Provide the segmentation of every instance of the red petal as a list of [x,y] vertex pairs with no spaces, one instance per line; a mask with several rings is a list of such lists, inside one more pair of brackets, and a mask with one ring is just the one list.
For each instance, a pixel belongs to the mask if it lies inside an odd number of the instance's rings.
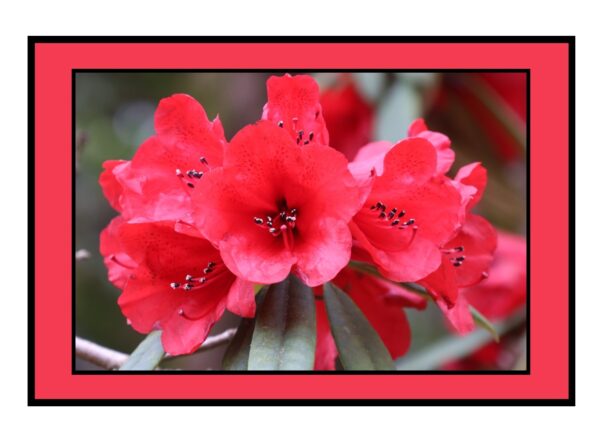
[[[213,301],[219,297],[213,296],[209,311],[201,318],[194,318],[194,320],[189,320],[179,315],[179,312],[172,313],[170,318],[163,324],[163,333],[161,339],[165,351],[171,355],[189,354],[194,352],[200,347],[207,337],[214,323],[219,320],[225,309],[226,300],[224,296],[220,297],[218,301]],[[197,312],[195,308],[188,306],[187,309],[190,314]]]
[[436,132],[428,130],[427,126],[423,119],[417,119],[409,126],[408,135],[410,137],[418,137],[428,140],[435,148],[437,152],[437,167],[436,169],[438,174],[446,174],[454,162],[455,155],[451,147],[451,141],[446,135]]
[[347,166],[355,178],[362,180],[371,176],[375,171],[375,174],[381,176],[383,173],[385,155],[393,147],[392,143],[385,141],[380,141],[367,144],[360,149],[353,161]]
[[183,164],[184,160],[177,164],[183,165],[179,169],[187,169],[190,162],[197,162],[200,156],[205,157],[212,166],[221,166],[225,140],[223,134],[223,130],[220,120],[216,119],[216,124],[211,123],[208,119],[202,105],[191,96],[184,94],[176,94],[161,100],[155,114],[155,128],[158,135],[170,146],[178,150],[179,154],[172,154],[173,158],[179,157],[187,159],[187,163]]
[[219,244],[222,258],[227,267],[237,276],[253,282],[267,284],[279,282],[286,278],[296,260],[295,256],[281,246],[281,239],[272,237],[269,233],[254,226],[254,231],[249,231],[245,234],[235,234],[227,235]]
[[397,143],[386,155],[384,161],[384,171],[382,177],[387,181],[391,182],[395,185],[420,184],[430,179],[435,173],[437,156],[435,149],[428,140],[417,138],[408,138]]
[[297,260],[295,271],[300,278],[309,286],[315,286],[326,282],[334,278],[341,269],[348,264],[352,245],[352,238],[347,222],[332,218],[322,218],[310,227],[309,231],[301,234],[305,238],[294,250]]
[[[282,128],[287,131],[294,141],[300,144],[307,142],[328,145],[329,137],[319,102],[319,87],[315,80],[307,75],[298,75],[293,77],[287,74],[281,77],[271,76],[267,82],[267,91],[268,101],[263,110],[263,119],[271,121],[275,126],[282,122]],[[298,134],[302,130],[302,137]],[[313,137],[309,136],[312,131]]]
[[249,318],[254,317],[256,308],[254,289],[254,284],[243,280],[239,278],[237,278],[230,288],[227,300],[227,309],[232,312],[240,316]]
[[471,210],[480,200],[486,187],[487,181],[487,170],[482,166],[480,162],[476,162],[462,167],[455,176],[455,181],[457,184],[467,211]]
[[190,166],[189,162],[180,168],[173,159],[177,158],[180,162],[185,158],[185,153],[181,153],[177,150],[166,145],[164,141],[157,137],[151,137],[140,146],[130,165],[130,169],[117,174],[117,178],[123,186],[123,195],[121,201],[124,218],[138,222],[146,222],[166,220],[185,220],[190,221],[191,205],[188,186],[176,174],[176,169],[181,169],[184,173],[186,168]]
[[330,328],[325,305],[323,300],[316,300],[317,335],[315,361],[314,370],[335,370],[335,359],[337,356],[337,351],[333,337]]
[[430,241],[421,239],[416,237],[407,247],[400,251],[387,251],[374,247],[366,236],[355,223],[351,223],[350,227],[353,235],[361,247],[368,251],[371,257],[383,275],[392,280],[405,282],[418,280],[430,274],[438,268],[440,264],[440,253],[438,247]]
[[[122,244],[124,249],[136,262],[141,263],[152,273],[176,281],[183,278],[188,274],[196,275],[201,274],[208,262],[220,262],[219,253],[208,241],[176,232],[173,223],[163,222],[161,223],[150,223],[128,224],[122,226],[119,231]],[[233,276],[231,276],[231,282],[233,282]]]
[[120,289],[124,288],[138,264],[125,252],[118,233],[121,226],[124,222],[123,217],[115,217],[105,229],[100,233],[100,253],[104,258],[104,262],[108,270],[108,278],[111,283]]
[[467,300],[462,293],[458,295],[455,305],[451,308],[449,308],[445,301],[441,298],[436,301],[438,305],[451,325],[459,334],[464,335],[474,330],[475,328],[475,323],[471,314]]
[[117,180],[114,173],[114,169],[122,165],[128,165],[130,162],[123,160],[106,160],[103,164],[104,171],[100,174],[99,183],[106,198],[112,207],[119,212],[122,210],[120,202],[120,198],[123,190],[122,185]]

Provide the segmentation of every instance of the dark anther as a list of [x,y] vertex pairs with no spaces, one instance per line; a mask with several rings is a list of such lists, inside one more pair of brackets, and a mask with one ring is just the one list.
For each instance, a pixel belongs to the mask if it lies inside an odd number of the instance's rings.
[[456,261],[452,264],[454,265],[452,266],[459,267],[462,265],[462,261]]
[[309,144],[309,140],[306,140],[302,143],[305,145]]
[[386,218],[386,214],[383,210],[381,213],[380,211],[379,218]]
[[186,274],[185,280],[188,281],[188,282],[193,280],[193,276],[188,274],[187,276]]
[[173,289],[177,289],[180,285],[179,283],[175,282],[171,283],[170,282],[170,287]]
[[192,176],[198,179],[202,178],[203,174],[203,172],[194,171],[192,175],[194,175]]
[[216,266],[215,262],[209,261],[207,265],[209,269],[210,268],[214,268]]
[[462,252],[464,251],[464,247],[463,246],[459,246],[454,249],[457,252]]
[[188,283],[187,282],[184,286],[184,288],[187,292],[188,291],[192,289],[192,284]]
[[309,134],[309,140],[312,141],[314,137],[314,133],[311,131]]
[[206,268],[204,268],[203,272],[205,273],[203,274],[207,274],[213,271],[212,270],[212,269],[208,267]]
[[406,213],[406,211],[405,210],[401,210],[399,214],[398,213],[398,218],[402,218]]
[[263,219],[258,217],[254,217],[254,222],[259,225],[262,225],[264,221]]
[[187,182],[187,186],[191,188],[194,188],[195,187],[194,184],[193,184],[189,182]]
[[207,278],[205,277],[201,277],[199,280],[200,283],[203,284],[207,281]]
[[415,219],[411,219],[413,218],[409,219],[406,223],[405,221],[404,225],[409,226],[415,223]]
[[278,230],[274,227],[271,227],[269,230],[270,233],[272,234],[276,232]]
[[204,157],[200,157],[199,161],[204,164],[207,165],[208,163],[206,158]]
[[390,219],[394,217],[397,211],[397,208],[394,208],[389,212],[388,217]]
[[284,124],[283,121],[279,121],[278,123],[278,127],[282,128]]
[[391,225],[391,226],[395,226],[399,224],[401,222],[398,220],[396,220],[392,222]]
[[462,256],[458,257],[454,260],[462,262],[463,261],[466,259],[466,256]]
[[304,133],[304,132],[305,131],[302,130],[298,131],[298,134],[299,138],[302,138]]

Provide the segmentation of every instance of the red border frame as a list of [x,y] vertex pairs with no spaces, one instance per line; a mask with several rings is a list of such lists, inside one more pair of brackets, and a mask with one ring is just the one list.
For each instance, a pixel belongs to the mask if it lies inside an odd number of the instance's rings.
[[[30,237],[30,266],[29,317],[30,321],[29,404],[482,404],[574,404],[574,341],[573,218],[574,102],[574,38],[146,38],[33,38],[29,39],[29,73],[30,157],[29,161]],[[118,68],[219,69],[315,69],[331,68],[406,69],[417,68],[530,69],[530,119],[530,374],[513,375],[408,375],[404,374],[318,375],[73,375],[71,368],[71,208],[72,188],[71,165],[71,78],[73,69],[114,69]]]

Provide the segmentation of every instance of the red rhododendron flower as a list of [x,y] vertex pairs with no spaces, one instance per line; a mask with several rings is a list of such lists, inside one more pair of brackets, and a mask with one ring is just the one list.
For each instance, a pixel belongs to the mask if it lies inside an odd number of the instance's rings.
[[166,352],[173,355],[186,354],[195,351],[206,338],[212,326],[221,316],[226,308],[240,316],[253,317],[255,307],[253,285],[240,280],[225,267],[218,252],[207,240],[177,232],[172,222],[141,223],[124,223],[117,217],[101,235],[101,248],[110,273],[120,275],[114,281],[123,291],[118,301],[123,313],[137,331],[145,333],[162,328],[162,343]]
[[[332,282],[345,291],[362,311],[369,322],[378,333],[393,359],[397,358],[405,354],[410,345],[411,337],[410,326],[403,308],[408,307],[422,309],[426,308],[426,300],[422,297],[401,288],[385,280],[345,268]],[[335,359],[337,352],[331,333],[323,302],[317,300],[317,341],[315,369],[320,370],[330,370],[335,369]],[[316,290],[318,295],[320,290]]]
[[[498,246],[491,266],[489,270],[489,277],[476,286],[465,289],[461,292],[463,297],[487,317],[491,319],[501,319],[509,316],[526,303],[526,286],[527,282],[526,267],[526,258],[527,250],[525,238],[504,232],[498,232]],[[514,353],[507,351],[510,347],[511,340],[503,337],[500,344],[493,342],[487,344],[464,359],[445,364],[444,369],[458,370],[467,369],[487,369],[510,366],[514,365]]]
[[330,138],[330,145],[344,154],[350,161],[354,158],[361,147],[370,141],[373,133],[374,123],[374,108],[362,97],[353,81],[348,76],[342,76],[338,85],[329,88],[321,94],[321,103]]
[[321,106],[319,102],[319,87],[315,80],[307,75],[291,76],[287,74],[281,77],[272,76],[267,81],[267,89],[268,103],[264,106],[262,119],[267,120],[286,130],[298,145],[305,145],[309,143],[315,143],[329,145],[329,134],[323,118]]
[[222,127],[218,117],[214,122],[209,121],[203,108],[197,101],[188,95],[178,94],[161,100],[155,115],[155,123],[156,135],[150,138],[142,144],[131,161],[107,161],[104,165],[105,171],[100,178],[100,183],[107,198],[113,207],[120,212],[125,219],[140,222],[168,220],[178,220],[191,221],[191,211],[189,193],[205,172],[222,163],[225,140]]
[[466,333],[473,329],[473,323],[466,299],[459,293],[459,289],[476,285],[488,276],[488,271],[496,248],[497,238],[496,231],[483,217],[475,215],[468,215],[459,233],[442,247],[441,251],[443,255],[442,263],[437,270],[418,282],[429,291],[455,328],[461,333]]
[[[436,150],[430,142],[422,138],[409,138],[401,141],[392,147],[384,156],[382,173],[374,179],[371,192],[364,205],[351,223],[352,232],[360,247],[369,252],[374,262],[385,276],[396,281],[415,281],[434,271],[441,263],[441,254],[439,247],[449,240],[459,227],[460,195],[449,179],[437,175],[437,161]],[[349,168],[360,178],[364,178],[364,173],[372,164],[357,160]],[[374,167],[376,172],[381,171],[381,167]]]
[[364,198],[354,179],[347,168],[347,161],[342,154],[324,145],[312,144],[298,146],[288,131],[262,120],[255,125],[245,127],[232,140],[226,152],[222,168],[214,169],[205,175],[194,192],[193,199],[196,207],[195,222],[202,234],[218,247],[227,266],[240,277],[259,283],[273,283],[283,280],[292,270],[308,285],[315,286],[333,278],[349,261],[352,241],[348,222],[360,207]]

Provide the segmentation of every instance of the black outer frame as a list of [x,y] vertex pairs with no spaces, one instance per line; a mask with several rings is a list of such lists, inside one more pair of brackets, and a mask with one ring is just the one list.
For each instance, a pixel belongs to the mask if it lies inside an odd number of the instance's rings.
[[[28,274],[28,406],[47,405],[122,405],[126,406],[149,405],[254,405],[258,406],[273,405],[327,405],[332,406],[355,405],[408,405],[452,406],[465,405],[487,406],[492,405],[549,405],[575,406],[575,401],[575,225],[575,40],[574,36],[420,36],[413,37],[387,36],[284,36],[280,37],[260,36],[240,37],[236,36],[198,37],[174,36],[29,36],[28,41]],[[121,399],[40,399],[35,396],[35,216],[35,43],[62,43],[145,43],[253,43],[258,42],[281,43],[345,43],[502,43],[566,43],[569,48],[569,270],[569,396],[565,399],[344,399]],[[529,161],[530,145],[526,151],[527,162],[527,271],[528,275],[527,304],[527,323],[529,328],[529,203]],[[528,346],[527,371],[514,373],[500,372],[500,374],[530,374],[530,351]],[[398,374],[449,374],[442,372],[411,372],[398,372]],[[528,125],[530,103],[528,90],[527,101]],[[72,367],[73,374],[97,374],[92,372],[76,372]],[[527,70],[527,87],[529,91],[530,75]],[[74,200],[75,182],[72,180],[72,195]],[[526,139],[528,143],[530,131],[528,126]],[[205,374],[200,372],[177,374]],[[487,371],[480,374],[496,374]],[[185,69],[176,69],[180,71],[194,71]],[[106,375],[106,370],[98,372]],[[479,374],[472,372],[459,374]],[[72,235],[72,248],[75,243]],[[473,72],[477,69],[465,69]],[[73,106],[75,95],[73,90]],[[73,137],[75,127],[73,121]]]

